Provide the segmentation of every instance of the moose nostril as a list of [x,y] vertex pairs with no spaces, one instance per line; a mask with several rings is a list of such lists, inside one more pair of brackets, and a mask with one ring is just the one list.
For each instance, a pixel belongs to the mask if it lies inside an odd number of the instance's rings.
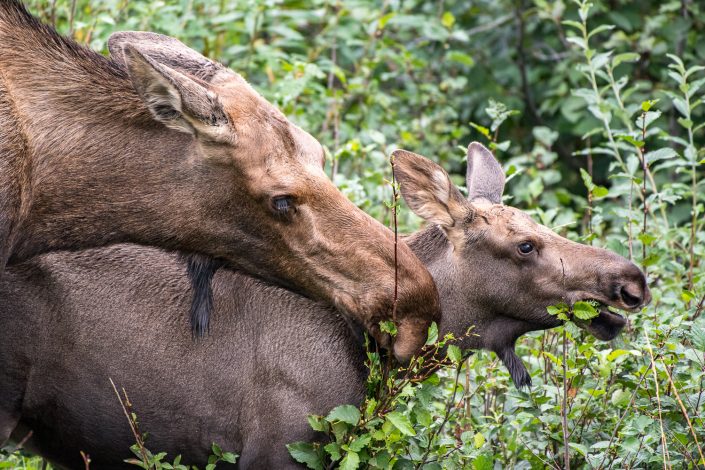
[[634,295],[628,292],[628,291],[623,285],[620,289],[620,295],[625,304],[629,307],[632,308],[639,306],[642,302],[642,297],[639,295]]

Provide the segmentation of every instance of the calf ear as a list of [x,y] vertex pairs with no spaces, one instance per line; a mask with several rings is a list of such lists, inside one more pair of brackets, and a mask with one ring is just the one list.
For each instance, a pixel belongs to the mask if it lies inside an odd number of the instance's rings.
[[444,169],[435,163],[422,156],[403,150],[395,150],[392,154],[395,178],[400,184],[401,193],[408,206],[418,215],[428,222],[438,225],[447,232],[459,222],[463,221],[470,210],[469,205]]
[[228,118],[216,93],[209,89],[205,82],[188,76],[163,64],[144,54],[135,46],[128,44],[123,47],[123,54],[133,86],[156,120],[172,129],[220,142],[231,143],[234,139],[234,134],[228,124]]
[[468,146],[467,157],[467,172],[466,181],[469,201],[484,200],[494,204],[501,204],[505,181],[505,177],[504,172],[499,163],[488,149],[478,142],[473,142]]

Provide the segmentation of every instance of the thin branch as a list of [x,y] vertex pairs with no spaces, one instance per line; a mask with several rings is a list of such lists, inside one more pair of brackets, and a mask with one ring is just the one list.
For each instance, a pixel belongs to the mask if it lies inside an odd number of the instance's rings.
[[84,470],[90,470],[90,466],[91,460],[89,455],[83,451],[80,451],[80,454],[84,463]]
[[[646,183],[648,171],[648,166],[646,161],[645,152],[646,128],[646,112],[642,112],[642,146],[638,150],[638,154],[641,161],[643,174],[641,191],[642,195],[643,211],[643,216],[642,235],[646,235],[647,227],[648,209]],[[647,266],[645,265],[646,253],[646,245],[645,238],[642,236],[642,269],[646,274]]]
[[696,308],[696,310],[691,319],[691,321],[696,319],[700,316],[703,311],[703,309],[705,306],[705,293],[704,293],[699,302]]
[[72,0],[71,3],[69,17],[69,36],[73,38],[74,30],[74,24],[76,9],[76,0]]
[[570,470],[570,459],[567,418],[567,397],[568,391],[567,368],[567,335],[564,327],[563,332],[563,393],[561,411],[562,424],[563,430],[562,430],[564,449],[564,470]]
[[663,421],[660,397],[660,391],[657,372],[655,365],[655,361],[648,334],[645,330],[644,334],[646,338],[649,354],[651,358],[651,369],[653,373],[656,394],[659,420],[662,445],[662,452],[664,461],[663,464],[664,470],[671,468],[669,464],[670,460],[667,445],[666,438],[663,426]]
[[147,465],[149,461],[143,438],[139,432],[137,423],[131,414],[131,410],[132,406],[130,401],[124,388],[122,390],[124,397],[124,401],[111,377],[109,380],[117,396],[130,427],[141,454],[144,464]]
[[457,394],[458,383],[463,361],[458,364],[456,371],[452,397],[448,402],[446,408],[444,418],[440,425],[430,436],[428,442],[428,446],[420,462],[415,467],[416,470],[420,469],[426,463],[432,447],[433,440],[438,436],[450,417],[451,410],[455,404],[455,398]]
[[701,447],[689,416],[672,378],[671,373],[662,361],[668,377],[671,388],[675,394],[678,403],[679,403],[682,413],[685,418],[696,445],[696,447],[700,455],[701,463],[705,464],[705,458],[702,451]]

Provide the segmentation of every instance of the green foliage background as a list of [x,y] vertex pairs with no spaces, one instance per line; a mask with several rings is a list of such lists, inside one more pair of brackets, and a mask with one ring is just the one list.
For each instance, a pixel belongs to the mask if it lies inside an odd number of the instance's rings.
[[[506,202],[530,211],[537,220],[573,239],[609,248],[647,268],[654,300],[643,312],[631,316],[631,326],[614,343],[602,344],[570,326],[526,337],[518,347],[535,381],[531,392],[515,390],[497,359],[485,352],[469,358],[456,387],[453,372],[437,374],[398,400],[395,418],[404,416],[402,427],[387,426],[387,434],[345,451],[337,457],[349,468],[377,463],[373,456],[386,451],[394,468],[579,468],[697,468],[705,435],[705,325],[703,319],[705,234],[703,215],[704,147],[705,7],[693,0],[595,1],[593,5],[544,0],[408,1],[157,0],[32,0],[27,2],[34,13],[97,50],[104,50],[109,33],[118,30],[150,30],[171,35],[242,73],[258,90],[327,147],[327,170],[336,184],[358,205],[388,224],[390,196],[388,155],[396,146],[421,153],[441,163],[461,186],[464,182],[465,148],[472,139],[492,144],[509,177]],[[16,454],[0,462],[0,468],[35,464]],[[402,208],[401,228],[414,231],[420,221]],[[455,390],[449,421],[437,432]]]

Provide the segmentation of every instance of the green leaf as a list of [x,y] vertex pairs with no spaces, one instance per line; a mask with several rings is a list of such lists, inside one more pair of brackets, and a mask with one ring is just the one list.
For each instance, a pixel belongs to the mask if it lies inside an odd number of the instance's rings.
[[392,336],[396,336],[397,332],[397,327],[392,320],[386,320],[384,321],[380,321],[380,328],[381,332],[389,334]]
[[642,141],[637,139],[629,135],[624,135],[622,134],[615,136],[619,139],[627,142],[633,145],[634,147],[641,148],[646,144]]
[[651,164],[657,161],[668,159],[670,159],[677,156],[677,152],[673,149],[669,147],[665,147],[660,149],[649,152],[645,154],[647,164]]
[[629,352],[625,350],[621,349],[618,349],[613,351],[608,354],[607,359],[608,361],[612,362],[616,359],[624,355],[630,354],[629,353]]
[[579,22],[571,20],[565,20],[561,22],[564,25],[572,27],[584,33],[585,29],[583,24]]
[[340,421],[349,424],[353,426],[357,424],[360,420],[361,414],[358,408],[352,405],[340,405],[331,411],[325,419],[329,422]]
[[580,173],[583,180],[585,187],[589,190],[587,191],[592,192],[595,186],[592,180],[592,178],[588,172],[582,168],[580,168]]
[[693,326],[691,330],[691,339],[695,347],[699,349],[700,351],[705,352],[705,327],[699,326]]
[[561,313],[567,312],[569,310],[569,306],[564,303],[560,303],[555,305],[547,307],[547,312],[552,315],[557,315]]
[[683,289],[681,293],[681,297],[684,302],[688,302],[692,301],[695,297],[695,294],[691,291],[684,289]]
[[438,338],[438,326],[436,322],[432,322],[430,326],[429,326],[427,338],[425,345],[431,345],[437,342]]
[[308,420],[310,427],[315,431],[324,432],[328,432],[328,424],[323,416],[315,415],[309,415]]
[[488,128],[484,127],[470,121],[469,125],[475,129],[483,135],[488,138],[490,138],[490,132]]
[[631,399],[631,393],[622,389],[618,389],[613,392],[611,399],[612,404],[618,407],[623,407],[627,406]]
[[643,233],[638,236],[639,240],[644,244],[648,246],[652,244],[656,239],[656,237],[650,234],[646,233]]
[[358,454],[354,452],[348,452],[343,459],[339,467],[340,470],[355,470],[358,468],[360,461]]
[[636,124],[639,129],[648,129],[651,124],[662,115],[660,111],[648,111],[636,119]]
[[472,67],[475,63],[474,59],[469,55],[460,51],[454,50],[448,52],[446,56],[449,61],[456,62],[469,67]]
[[473,437],[474,446],[478,449],[482,447],[486,441],[483,434],[478,432]]
[[238,454],[237,454],[230,452],[224,452],[221,457],[223,461],[233,464],[235,464],[237,460]]
[[390,413],[386,416],[387,421],[391,423],[396,428],[405,435],[410,436],[415,436],[416,433],[408,417],[400,413],[395,411]]
[[590,31],[588,35],[588,39],[595,35],[600,33],[604,31],[608,31],[614,29],[615,27],[614,25],[602,24],[597,27],[591,31]]
[[587,51],[587,44],[585,41],[582,37],[574,36],[570,36],[566,38],[567,41],[576,45],[582,49]]
[[221,457],[222,455],[222,449],[215,443],[213,443],[211,448],[213,455],[215,455],[217,457]]
[[397,14],[394,12],[390,12],[381,17],[378,22],[378,27],[381,31],[386,25],[386,24]]
[[369,417],[372,416],[376,408],[378,403],[376,399],[375,398],[372,398],[368,399],[365,411],[365,416]]
[[577,451],[584,457],[586,457],[588,453],[588,449],[587,446],[580,444],[572,442],[568,444],[569,447]]
[[654,100],[648,100],[644,101],[641,103],[641,107],[642,111],[647,112],[651,109],[651,107],[659,101],[658,99]]
[[363,434],[363,435],[356,437],[348,446],[351,451],[355,452],[359,452],[366,447],[369,443],[371,439],[371,434]]
[[473,470],[492,470],[494,467],[494,461],[491,455],[485,454],[481,454],[472,460],[472,466]]
[[599,312],[589,303],[585,301],[578,301],[573,305],[572,309],[573,315],[579,319],[588,320],[598,316]]
[[316,470],[324,470],[324,465],[317,450],[313,446],[313,444],[304,442],[297,442],[295,443],[285,445],[293,459],[300,463],[306,464],[309,469]]
[[414,407],[414,415],[416,419],[416,423],[422,426],[427,427],[431,425],[433,421],[433,417],[429,411],[422,407]]
[[447,11],[442,14],[441,22],[446,28],[451,29],[455,23],[456,21],[455,17],[454,16],[450,11]]
[[454,345],[449,345],[447,348],[447,356],[453,363],[458,364],[463,361],[462,360],[462,352],[460,348],[458,346]]
[[324,446],[324,450],[328,453],[333,461],[337,461],[341,459],[342,455],[341,448],[339,444],[335,442],[331,442]]
[[606,187],[602,186],[595,186],[592,193],[595,198],[601,198],[605,197],[609,194],[609,190]]
[[678,118],[677,122],[683,127],[687,129],[688,129],[692,128],[693,124],[693,121],[689,119],[682,118]]
[[613,58],[612,63],[612,67],[614,68],[622,63],[627,62],[633,62],[639,60],[640,56],[638,53],[633,53],[629,52],[631,53],[626,53],[618,54]]

